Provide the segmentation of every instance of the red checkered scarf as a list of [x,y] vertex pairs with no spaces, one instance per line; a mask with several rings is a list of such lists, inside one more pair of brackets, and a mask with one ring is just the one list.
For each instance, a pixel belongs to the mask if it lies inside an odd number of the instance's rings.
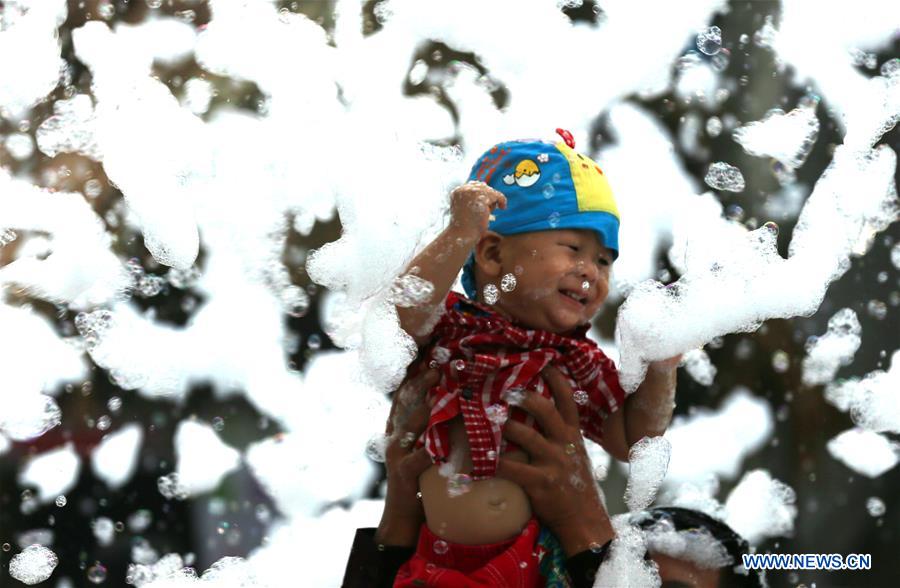
[[428,392],[434,402],[424,440],[425,447],[434,462],[445,462],[449,456],[449,421],[457,415],[462,415],[473,462],[472,480],[494,477],[500,453],[515,448],[502,438],[503,415],[537,429],[534,419],[523,410],[510,406],[503,396],[510,390],[534,391],[550,399],[551,393],[540,374],[547,365],[553,365],[561,371],[573,389],[587,392],[587,401],[578,405],[581,429],[587,438],[600,443],[604,419],[621,406],[625,396],[614,363],[585,334],[588,327],[581,327],[571,337],[540,330],[528,329],[510,322],[487,306],[471,301],[452,291],[446,300],[446,311],[433,331],[433,343],[430,349],[430,365],[440,370],[442,380]]

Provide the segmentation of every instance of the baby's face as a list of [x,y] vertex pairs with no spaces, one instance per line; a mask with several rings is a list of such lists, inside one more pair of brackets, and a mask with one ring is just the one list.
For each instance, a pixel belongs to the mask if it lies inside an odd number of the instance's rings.
[[500,247],[502,274],[513,273],[516,278],[516,288],[511,292],[501,292],[496,307],[529,327],[557,333],[564,333],[590,321],[607,298],[613,254],[610,250],[602,246],[596,233],[588,230],[567,230],[540,231],[504,237]]

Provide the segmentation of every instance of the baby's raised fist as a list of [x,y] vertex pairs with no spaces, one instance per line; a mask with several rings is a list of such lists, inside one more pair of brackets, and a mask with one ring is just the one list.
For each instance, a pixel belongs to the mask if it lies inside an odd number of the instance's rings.
[[480,238],[488,228],[492,211],[498,207],[505,210],[507,202],[506,198],[502,193],[479,181],[470,181],[454,189],[451,193],[451,222],[454,227],[474,239]]

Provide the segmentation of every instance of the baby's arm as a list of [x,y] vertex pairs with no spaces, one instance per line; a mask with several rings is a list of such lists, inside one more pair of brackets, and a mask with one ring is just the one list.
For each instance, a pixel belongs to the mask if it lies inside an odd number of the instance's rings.
[[401,327],[420,345],[428,341],[429,320],[449,292],[460,270],[480,238],[487,230],[491,212],[495,207],[506,208],[506,199],[503,194],[480,182],[470,182],[454,189],[451,195],[451,220],[447,228],[421,252],[413,259],[407,271],[433,284],[433,292],[429,300],[420,306],[405,308],[397,307]]
[[631,446],[644,437],[655,437],[663,434],[670,423],[675,405],[674,401],[676,386],[676,371],[681,359],[680,355],[669,359],[651,363],[644,380],[633,394],[627,397],[622,408],[609,416],[603,425],[603,440],[602,445],[607,452],[620,461],[628,461],[628,454]]

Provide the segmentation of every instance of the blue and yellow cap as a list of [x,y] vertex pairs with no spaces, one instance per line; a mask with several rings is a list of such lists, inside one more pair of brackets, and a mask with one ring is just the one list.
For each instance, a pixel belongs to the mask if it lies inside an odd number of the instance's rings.
[[[614,258],[619,257],[618,234],[620,220],[619,213],[608,182],[601,168],[590,158],[574,151],[574,141],[568,131],[557,129],[563,140],[555,143],[539,140],[521,140],[504,142],[494,146],[482,155],[473,167],[468,180],[484,182],[507,197],[507,209],[495,209],[488,229],[502,235],[510,235],[536,231],[564,229],[588,229],[597,233],[603,245],[612,251]],[[463,267],[462,284],[469,298],[476,299],[473,253]]]

